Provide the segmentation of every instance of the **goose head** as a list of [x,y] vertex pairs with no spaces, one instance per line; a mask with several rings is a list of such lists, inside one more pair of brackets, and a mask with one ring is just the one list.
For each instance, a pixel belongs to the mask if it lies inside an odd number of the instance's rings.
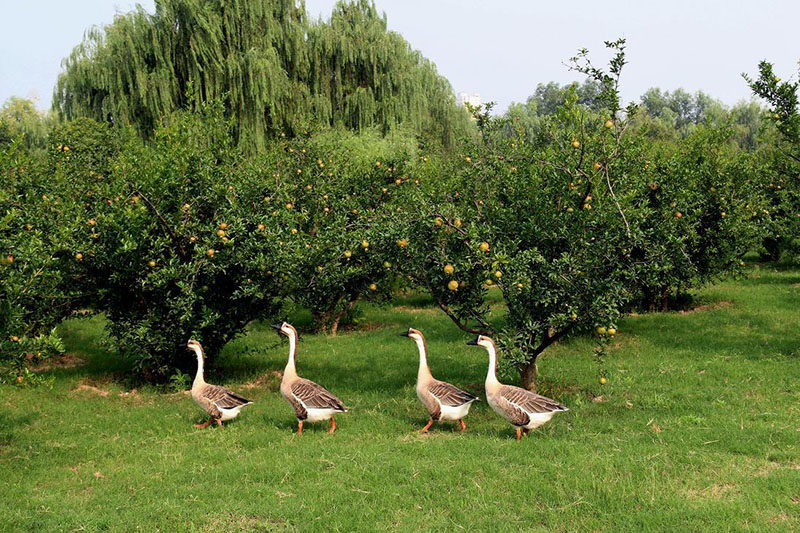
[[423,338],[422,334],[420,331],[413,328],[409,328],[408,330],[400,333],[399,335],[402,336],[410,338],[414,340],[422,340]]
[[190,339],[185,343],[179,344],[178,347],[187,349],[197,354],[204,355],[203,349],[200,343],[196,340]]
[[198,341],[191,339],[186,342],[187,343],[182,343],[177,345],[178,348],[184,348],[188,349],[193,350],[197,348],[203,349],[201,345]]
[[290,337],[294,336],[295,340],[299,338],[297,331],[292,325],[285,321],[283,322],[279,322],[271,325],[272,328],[276,329],[279,333]]
[[482,335],[478,335],[476,338],[466,343],[467,345],[480,346],[486,348],[494,348],[494,342],[490,337]]

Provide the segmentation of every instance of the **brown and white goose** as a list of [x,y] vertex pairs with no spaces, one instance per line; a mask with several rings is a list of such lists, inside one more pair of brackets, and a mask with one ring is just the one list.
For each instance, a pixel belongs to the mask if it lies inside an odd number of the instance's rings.
[[400,333],[401,336],[409,337],[416,342],[419,353],[419,364],[416,389],[417,395],[430,414],[430,420],[420,431],[426,433],[434,421],[447,420],[457,420],[461,426],[461,431],[467,429],[463,419],[468,414],[471,404],[480,399],[468,393],[449,383],[433,378],[427,362],[427,345],[421,332],[410,327],[407,332]]
[[191,390],[191,395],[194,401],[210,415],[210,420],[203,424],[193,425],[197,428],[203,428],[216,422],[222,428],[222,422],[236,418],[243,407],[252,404],[252,402],[224,387],[209,384],[204,381],[204,352],[200,343],[194,340],[190,340],[183,346],[195,352],[198,362],[196,375]]
[[329,433],[334,433],[336,426],[334,414],[347,412],[347,410],[339,399],[323,387],[312,381],[299,377],[296,370],[296,353],[298,334],[294,327],[285,322],[271,325],[277,330],[289,338],[289,358],[282,379],[280,389],[282,395],[293,408],[298,419],[298,435],[302,434],[304,421],[313,422],[330,419],[331,423]]
[[489,365],[485,385],[487,400],[492,409],[516,427],[517,440],[521,440],[521,431],[527,435],[530,430],[538,427],[549,421],[555,413],[568,411],[568,408],[555,401],[522,388],[500,383],[496,376],[496,348],[492,339],[486,336],[479,335],[475,340],[467,342],[468,345],[477,345],[485,348],[489,354]]

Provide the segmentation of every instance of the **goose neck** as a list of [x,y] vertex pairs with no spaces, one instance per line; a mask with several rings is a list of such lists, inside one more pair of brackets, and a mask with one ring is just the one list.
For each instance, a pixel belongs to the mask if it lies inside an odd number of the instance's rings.
[[193,384],[193,388],[197,387],[205,383],[204,378],[204,354],[202,348],[198,346],[192,346],[191,348],[195,353],[197,357],[197,369],[195,378]]
[[297,339],[295,333],[291,332],[288,336],[289,342],[289,356],[287,364],[285,370],[284,377],[293,377],[297,375],[296,368],[296,359]]
[[486,384],[494,384],[498,382],[496,374],[497,359],[496,348],[493,344],[489,344],[486,348],[489,356],[489,362],[487,375],[486,380]]
[[427,346],[424,338],[420,337],[414,339],[417,345],[419,353],[419,357],[418,380],[423,380],[428,379],[432,377],[428,364],[427,357]]

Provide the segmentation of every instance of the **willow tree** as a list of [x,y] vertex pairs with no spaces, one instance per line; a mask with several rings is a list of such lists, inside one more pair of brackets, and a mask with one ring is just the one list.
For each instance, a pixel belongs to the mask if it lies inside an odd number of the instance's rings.
[[465,127],[469,119],[466,113],[456,107],[452,89],[448,81],[437,73],[434,65],[417,51],[398,33],[388,31],[386,17],[379,14],[373,3],[368,0],[359,0],[355,2],[338,2],[328,22],[312,25],[308,40],[310,68],[309,83],[313,94],[317,97],[317,114],[332,125],[340,125],[357,130],[373,126],[387,128],[394,124],[402,123],[414,131],[438,137],[447,145],[453,141],[452,135]]
[[319,125],[341,125],[353,129],[376,126],[387,129],[396,124],[410,124],[418,133],[433,134],[449,143],[452,132],[467,121],[456,107],[449,83],[437,73],[432,64],[411,48],[400,35],[387,31],[385,18],[378,15],[374,5],[365,0],[338,4],[329,21],[308,22],[304,4],[289,0],[157,0],[154,15],[140,8],[119,17],[109,26],[89,30],[83,42],[65,59],[54,97],[54,108],[62,120],[82,116],[134,125],[144,136],[149,136],[161,117],[193,101],[225,100],[228,115],[235,119],[237,136],[244,144],[260,148],[271,135],[301,131]]

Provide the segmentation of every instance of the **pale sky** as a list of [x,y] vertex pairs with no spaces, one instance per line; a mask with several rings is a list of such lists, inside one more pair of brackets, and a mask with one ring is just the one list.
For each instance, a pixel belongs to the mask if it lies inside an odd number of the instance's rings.
[[[745,2],[733,0],[673,0],[656,2],[644,0],[574,0],[570,2],[546,2],[529,0],[376,0],[377,9],[386,13],[390,29],[400,33],[437,66],[439,73],[449,79],[455,92],[479,92],[484,101],[495,100],[503,111],[511,101],[524,102],[539,83],[551,81],[562,83],[582,79],[563,65],[580,48],[587,47],[598,65],[609,57],[603,50],[603,41],[627,37],[629,64],[623,73],[622,88],[625,101],[636,99],[648,88],[701,90],[730,105],[751,95],[740,73],[754,73],[761,58],[773,62],[780,77],[796,80],[800,55],[800,0],[766,0]],[[39,107],[48,108],[61,61],[81,39],[87,27],[111,23],[116,12],[128,12],[136,2],[128,0],[3,0],[0,28],[0,103],[13,95],[38,98]],[[311,18],[328,17],[336,0],[305,0]],[[154,0],[139,1],[149,11],[154,11]]]

